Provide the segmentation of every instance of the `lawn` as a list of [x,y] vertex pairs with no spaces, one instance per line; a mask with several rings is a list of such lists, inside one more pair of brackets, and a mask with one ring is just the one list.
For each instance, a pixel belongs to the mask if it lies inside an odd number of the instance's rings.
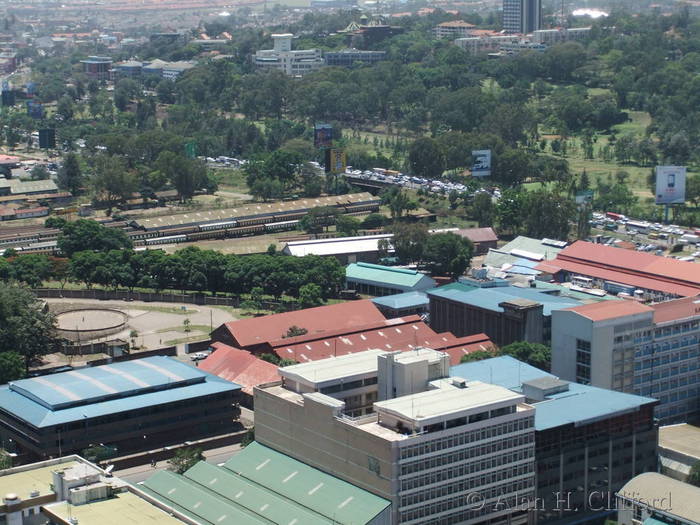
[[188,333],[189,332],[200,332],[208,334],[211,330],[211,327],[208,325],[189,325],[189,330],[186,330],[184,324],[176,326],[162,329],[157,331],[157,333],[176,332]]
[[246,183],[246,178],[242,169],[219,168],[212,170],[214,176],[218,183],[220,190],[242,193],[247,193],[249,189]]

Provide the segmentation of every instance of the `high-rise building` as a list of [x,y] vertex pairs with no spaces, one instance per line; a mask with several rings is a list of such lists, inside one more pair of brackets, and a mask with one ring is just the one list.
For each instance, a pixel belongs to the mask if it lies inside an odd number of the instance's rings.
[[554,312],[552,322],[552,372],[563,379],[585,383],[600,387],[659,399],[660,403],[656,408],[656,416],[662,424],[686,423],[699,415],[700,385],[699,343],[700,339],[700,304],[695,296],[649,305],[630,300],[600,303]]
[[391,524],[447,525],[486,523],[525,524],[528,517],[528,505],[535,497],[535,453],[534,408],[525,402],[525,396],[500,386],[449,377],[449,357],[443,353],[421,348],[410,352],[388,352],[373,350],[281,368],[282,381],[255,388],[255,434],[258,442],[391,501]]
[[542,0],[503,0],[503,29],[509,33],[516,33],[527,34],[541,29],[542,23]]

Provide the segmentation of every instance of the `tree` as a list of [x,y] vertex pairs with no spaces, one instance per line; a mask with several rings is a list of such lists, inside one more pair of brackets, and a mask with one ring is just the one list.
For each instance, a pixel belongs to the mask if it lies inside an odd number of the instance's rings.
[[300,219],[299,224],[307,233],[316,234],[321,232],[329,225],[334,223],[339,214],[339,210],[332,206],[314,207],[304,216]]
[[688,483],[697,487],[700,487],[700,461],[696,461],[692,466],[689,473],[687,481]]
[[25,370],[29,369],[30,364],[40,356],[58,350],[58,341],[55,335],[54,317],[49,312],[44,312],[39,301],[28,289],[16,285],[0,283],[0,353],[9,352],[15,352],[23,357]]
[[41,286],[42,282],[50,277],[51,266],[48,257],[42,254],[25,254],[15,257],[10,261],[8,269],[10,278],[34,288]]
[[378,229],[384,226],[386,219],[383,214],[377,213],[372,213],[363,219],[361,224],[362,228],[367,229]]
[[79,191],[83,183],[83,179],[80,166],[80,163],[76,154],[71,152],[65,156],[65,157],[62,165],[58,172],[57,182],[60,187],[75,194]]
[[523,226],[527,236],[537,238],[567,239],[570,228],[570,222],[574,220],[576,215],[576,209],[573,201],[555,192],[550,192],[545,189],[528,192],[525,195],[521,218]]
[[449,275],[456,278],[463,274],[469,266],[473,251],[473,245],[469,240],[450,232],[451,233],[438,233],[429,236],[423,250],[422,260],[433,275]]
[[357,234],[359,230],[362,222],[358,219],[349,215],[342,215],[337,218],[336,224],[336,231],[341,234],[347,236],[353,236]]
[[320,286],[314,283],[307,283],[299,288],[299,303],[302,308],[310,308],[322,305],[323,304],[323,300]]
[[477,220],[479,227],[491,226],[494,224],[496,215],[496,207],[490,194],[486,192],[480,192],[475,195],[472,206],[474,220]]
[[408,158],[411,172],[420,177],[432,179],[441,177],[445,167],[445,156],[437,141],[429,137],[423,137],[414,141],[409,148]]
[[112,210],[117,203],[129,199],[138,188],[138,183],[134,173],[128,170],[124,157],[112,156],[102,154],[96,157],[94,163],[94,169],[90,181],[96,200],[106,202],[108,207],[107,215],[111,215]]
[[420,261],[423,254],[423,250],[429,236],[427,228],[424,224],[409,224],[397,223],[392,229],[393,237],[390,242],[394,249],[394,253],[400,262],[404,264]]
[[76,252],[88,250],[107,252],[111,250],[131,249],[132,243],[123,231],[115,228],[108,228],[93,220],[79,219],[77,221],[66,223],[58,240],[58,247],[61,252],[68,257],[72,257]]
[[476,350],[478,351],[471,352],[462,356],[459,363],[465,363],[484,360],[498,356],[496,352],[485,350]]
[[287,331],[283,338],[290,338],[299,336],[304,335],[308,333],[308,330],[304,328],[293,325]]
[[392,217],[394,219],[400,218],[405,212],[417,209],[417,203],[411,200],[407,193],[395,186],[393,186],[382,193],[382,203],[388,206]]
[[57,104],[56,113],[62,117],[65,122],[69,121],[73,118],[75,110],[75,106],[73,102],[69,96],[65,95],[59,99]]
[[156,161],[156,166],[159,172],[165,175],[171,183],[176,189],[182,201],[191,199],[197,189],[200,189],[205,183],[207,178],[206,167],[202,162],[195,159],[189,159],[169,151],[162,151]]
[[25,365],[23,356],[16,352],[12,351],[9,351],[0,353],[0,384],[5,384],[12,381],[24,378],[26,374]]
[[522,149],[509,149],[496,159],[495,168],[492,175],[496,181],[506,186],[515,187],[532,176],[533,166],[533,161],[531,155]]
[[174,457],[168,460],[169,469],[179,474],[183,474],[196,464],[201,461],[205,460],[202,449],[195,447],[179,448],[175,453]]
[[36,164],[32,169],[30,173],[31,180],[46,180],[50,179],[50,175],[49,171],[45,166],[41,164]]
[[551,365],[551,348],[538,343],[531,343],[523,341],[512,343],[500,348],[499,355],[508,355],[533,366],[549,372]]

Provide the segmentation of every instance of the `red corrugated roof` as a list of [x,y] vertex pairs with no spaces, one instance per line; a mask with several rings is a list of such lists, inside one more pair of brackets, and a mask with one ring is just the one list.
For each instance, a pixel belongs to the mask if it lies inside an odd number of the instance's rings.
[[440,342],[440,338],[446,334],[441,334],[437,340],[433,341],[426,345],[427,347],[445,352],[450,356],[450,366],[459,365],[463,356],[476,351],[492,351],[496,350],[496,346],[487,335],[483,333],[457,338],[450,333],[449,334],[453,338],[442,343]]
[[279,380],[278,366],[258,358],[254,355],[247,351],[232,347],[222,343],[214,343],[210,346],[216,350],[199,364],[199,368],[222,378],[240,385],[245,393],[252,395],[254,386]]
[[661,323],[696,317],[700,314],[700,298],[696,296],[692,297],[684,298],[651,305],[654,311],[654,323]]
[[376,322],[382,322],[386,319],[370,300],[362,300],[343,303],[241,320],[225,323],[226,327],[239,346],[243,348],[279,340],[291,326],[295,326],[306,329],[308,335],[322,335],[330,331],[358,326],[366,325]]
[[595,322],[618,318],[630,315],[653,312],[653,308],[650,307],[634,300],[621,300],[617,301],[604,301],[567,309],[564,310],[575,312]]
[[676,282],[682,284],[700,287],[700,267],[693,263],[642,252],[624,250],[604,245],[582,241],[578,241],[560,252],[554,261],[564,260],[594,265],[607,269],[612,269],[626,273],[635,273],[639,275]]
[[[404,351],[420,346],[429,346],[429,342],[434,341],[438,335],[417,316],[411,316],[407,318],[400,318],[387,321],[380,327],[371,327],[348,333],[288,344],[280,344],[273,349],[280,358],[292,359],[298,362],[306,362],[374,349],[389,351]],[[448,334],[449,338],[454,339],[453,334]]]

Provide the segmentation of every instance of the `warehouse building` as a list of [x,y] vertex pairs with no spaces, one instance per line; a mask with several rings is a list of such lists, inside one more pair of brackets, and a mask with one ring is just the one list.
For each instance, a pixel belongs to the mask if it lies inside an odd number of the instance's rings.
[[156,500],[178,509],[197,523],[224,525],[265,525],[274,524],[297,525],[389,525],[390,502],[351,484],[254,441],[220,467],[201,461],[181,475],[168,471],[160,471],[149,478],[141,486],[144,491]]
[[373,304],[389,319],[410,315],[418,315],[423,316],[428,314],[429,310],[429,300],[426,293],[418,291],[407,292],[377,297],[372,299]]
[[657,430],[653,413],[656,399],[611,391],[561,380],[555,376],[508,356],[495,358],[453,366],[449,371],[452,376],[491,383],[522,394],[535,409],[535,431],[537,475],[538,523],[563,519],[578,519],[582,522],[614,516],[607,503],[614,500],[614,495],[629,479],[638,474],[657,470]]
[[0,438],[5,441],[12,440],[22,453],[31,457],[48,458],[81,451],[95,444],[103,444],[121,452],[131,452],[232,431],[238,416],[239,386],[167,357],[157,356],[10,382],[0,387]]
[[693,466],[700,461],[700,427],[684,423],[680,424],[664,426],[659,428],[659,451],[660,473],[678,480],[686,482]]
[[591,286],[615,293],[623,292],[629,295],[636,295],[646,300],[661,301],[681,297],[690,297],[700,294],[700,273],[696,264],[642,252],[628,250],[582,241],[578,241],[560,252],[554,259],[545,263],[548,268],[555,268],[554,272],[555,279],[560,282],[572,281],[577,277],[584,277],[592,280]]
[[404,292],[419,292],[434,288],[436,284],[434,280],[426,274],[413,270],[360,262],[348,265],[346,269],[346,287],[359,293],[374,296],[380,296],[391,295]]
[[335,257],[343,265],[360,261],[372,263],[378,261],[381,253],[380,244],[382,240],[389,240],[393,238],[393,234],[378,234],[374,235],[320,239],[316,239],[288,242],[281,252],[287,255],[302,257],[308,255]]
[[657,473],[649,472],[637,476],[629,481],[617,494],[616,508],[618,509],[617,520],[618,525],[695,525],[700,522],[700,488]]

